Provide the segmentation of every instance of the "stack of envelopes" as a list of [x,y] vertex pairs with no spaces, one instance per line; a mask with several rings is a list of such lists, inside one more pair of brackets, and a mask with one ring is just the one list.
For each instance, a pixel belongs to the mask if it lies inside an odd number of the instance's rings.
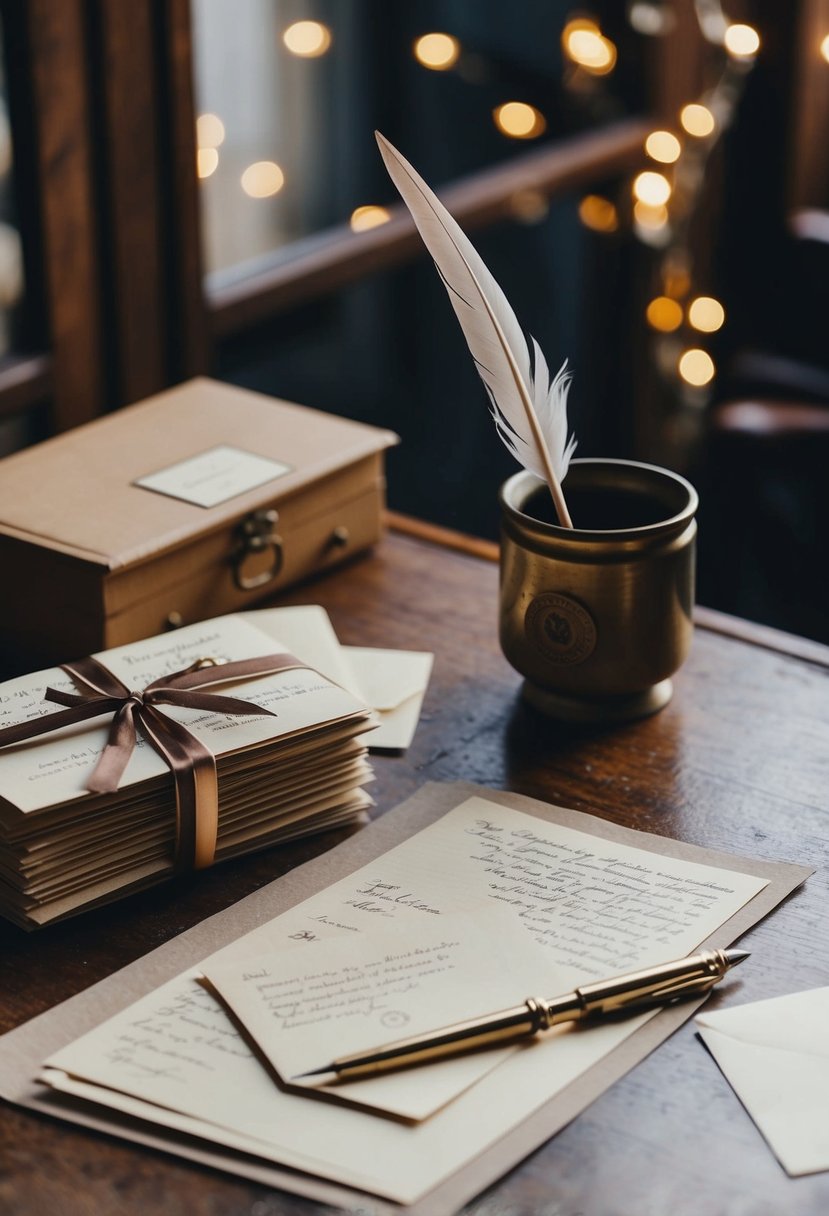
[[[107,741],[112,712],[0,749],[0,913],[25,928],[34,928],[160,881],[175,873],[177,817],[174,779],[166,761],[141,737],[115,792],[91,793],[85,788]],[[239,717],[203,708],[163,705],[163,712],[196,735],[216,758],[219,804],[215,858],[218,862],[300,835],[363,819],[371,800],[360,787],[372,778],[360,734],[373,726],[372,713],[356,696],[311,667],[299,667],[222,686],[217,691],[251,703],[255,713]],[[112,650],[96,656],[129,690],[143,688],[206,657],[220,663],[257,658],[287,649],[250,619],[232,615]],[[0,728],[57,712],[61,707],[43,699],[48,686],[71,695],[79,690],[65,670],[55,668],[0,684]]]

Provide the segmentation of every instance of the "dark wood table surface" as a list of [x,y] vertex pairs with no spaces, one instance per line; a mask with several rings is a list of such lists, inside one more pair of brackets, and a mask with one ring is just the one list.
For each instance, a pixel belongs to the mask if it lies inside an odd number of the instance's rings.
[[[464,779],[544,799],[702,846],[816,867],[806,886],[742,940],[754,956],[729,985],[729,1002],[762,998],[829,984],[829,648],[700,610],[691,657],[676,679],[673,703],[652,719],[609,729],[569,729],[539,717],[518,700],[519,679],[500,654],[497,639],[497,570],[490,545],[472,543],[413,524],[388,536],[372,554],[280,598],[279,603],[322,603],[344,643],[433,650],[437,658],[418,733],[407,755],[376,757],[376,815],[391,808],[427,780]],[[464,1210],[480,1216],[768,1216],[829,1213],[829,1174],[788,1179],[688,1023],[571,1124]],[[23,1216],[317,1216],[329,1208],[1,1104],[0,1109],[0,1213]],[[5,1031],[77,992],[332,845],[343,835],[330,833],[165,886],[32,935],[0,926],[0,1030]]]

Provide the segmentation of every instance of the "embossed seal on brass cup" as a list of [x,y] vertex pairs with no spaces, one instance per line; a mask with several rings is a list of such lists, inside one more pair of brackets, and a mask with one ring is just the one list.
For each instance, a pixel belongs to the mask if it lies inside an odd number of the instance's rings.
[[648,464],[612,459],[572,460],[564,488],[575,529],[558,526],[547,489],[534,475],[523,471],[510,478],[501,489],[502,532],[501,547],[500,638],[505,657],[525,679],[522,692],[527,701],[550,716],[577,722],[625,721],[655,712],[671,700],[671,676],[686,659],[692,636],[697,493],[687,480],[676,474]]

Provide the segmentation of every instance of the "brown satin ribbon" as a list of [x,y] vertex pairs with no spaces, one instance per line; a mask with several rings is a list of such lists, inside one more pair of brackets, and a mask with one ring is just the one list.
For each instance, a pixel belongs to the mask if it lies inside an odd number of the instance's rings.
[[183,869],[210,867],[214,860],[218,828],[218,789],[215,757],[199,738],[157,707],[166,704],[230,714],[277,716],[268,710],[241,699],[203,690],[213,685],[307,667],[286,653],[218,664],[202,659],[186,670],[155,680],[142,691],[133,691],[93,656],[61,666],[82,691],[76,695],[47,687],[45,699],[68,707],[62,711],[0,729],[0,746],[10,745],[107,713],[114,713],[107,744],[85,787],[92,793],[115,792],[134,749],[139,731],[168,764],[174,776],[176,799],[176,866]]

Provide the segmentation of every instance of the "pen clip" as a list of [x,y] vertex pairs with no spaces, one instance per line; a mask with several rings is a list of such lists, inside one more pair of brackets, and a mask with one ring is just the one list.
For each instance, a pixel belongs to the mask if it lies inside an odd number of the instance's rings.
[[704,995],[712,988],[719,977],[710,975],[696,975],[680,977],[659,982],[645,988],[633,988],[627,992],[614,994],[612,998],[593,1008],[589,1013],[602,1014],[625,1013],[638,1007],[645,1008],[649,1006],[667,1003],[684,998]]
[[[639,996],[639,1001],[645,1003],[653,1002],[658,1003],[696,995],[704,995],[715,985],[719,977],[710,975],[683,978],[668,982],[652,989],[645,995]],[[635,996],[631,1003],[637,1003]]]

